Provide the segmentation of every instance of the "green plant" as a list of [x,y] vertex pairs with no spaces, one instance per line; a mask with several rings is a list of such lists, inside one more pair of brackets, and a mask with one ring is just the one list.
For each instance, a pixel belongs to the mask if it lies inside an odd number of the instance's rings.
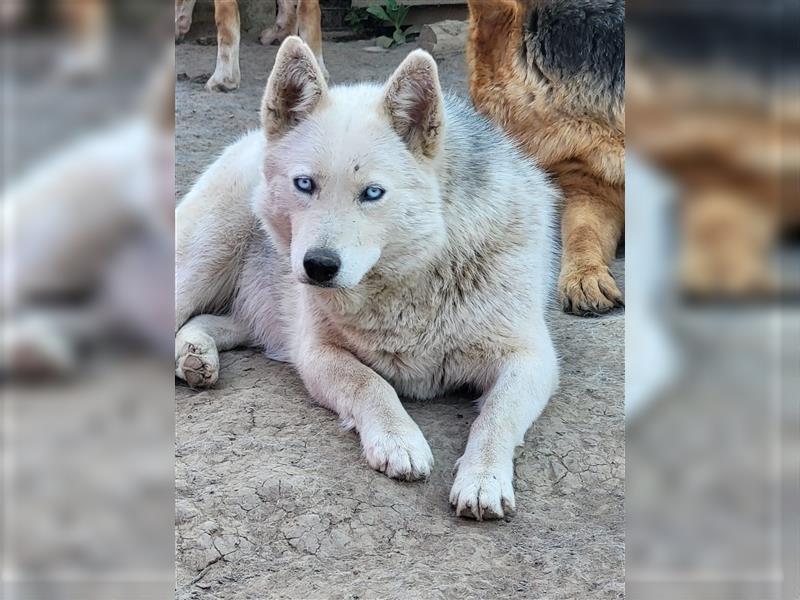
[[370,19],[370,15],[366,9],[362,7],[351,7],[346,14],[344,20],[348,25],[357,35],[361,35],[365,33],[367,29],[367,23]]
[[407,42],[409,36],[419,32],[417,28],[413,26],[408,27],[404,29],[403,24],[408,13],[410,7],[399,3],[395,0],[384,0],[384,5],[376,4],[372,5],[367,8],[367,12],[388,25],[395,27],[391,37],[383,36],[376,38],[376,44],[387,49],[393,45],[401,45]]

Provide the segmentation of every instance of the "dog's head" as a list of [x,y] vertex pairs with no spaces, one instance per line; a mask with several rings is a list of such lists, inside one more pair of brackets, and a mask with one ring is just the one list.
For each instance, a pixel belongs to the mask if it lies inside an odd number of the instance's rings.
[[355,288],[368,273],[398,274],[415,269],[443,244],[445,233],[441,199],[435,174],[443,133],[443,101],[435,61],[424,51],[414,51],[406,58],[384,86],[364,84],[329,88],[311,51],[298,37],[290,37],[281,45],[265,91],[261,116],[268,143],[264,168],[267,193],[256,199],[255,210],[270,230],[279,249],[290,254],[293,274],[302,282],[326,287]]

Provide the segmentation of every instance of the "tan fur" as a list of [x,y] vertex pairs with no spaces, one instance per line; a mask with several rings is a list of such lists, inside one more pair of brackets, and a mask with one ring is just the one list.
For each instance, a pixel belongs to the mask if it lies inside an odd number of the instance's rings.
[[[781,235],[800,230],[800,207],[792,180],[800,166],[800,115],[780,90],[764,90],[757,84],[705,70],[688,72],[660,63],[647,70],[639,66],[630,80],[627,95],[633,116],[630,136],[637,149],[679,184],[678,199],[679,251],[678,277],[682,291],[693,297],[726,297],[737,298],[775,293],[788,283],[782,280],[772,261]],[[776,120],[775,106],[781,106],[780,121]],[[710,79],[716,83],[711,89],[707,84]]]
[[215,0],[214,6],[215,12],[215,24],[217,29],[218,41],[219,45],[224,46],[229,46],[234,42],[237,34],[236,30],[240,27],[238,4],[238,0]]
[[592,115],[575,107],[569,90],[530,75],[518,57],[527,11],[526,5],[516,0],[470,0],[470,36],[468,48],[471,93],[477,108],[504,128],[544,168],[555,175],[564,192],[564,204],[562,218],[562,258],[558,289],[564,309],[580,314],[602,313],[622,304],[622,295],[608,269],[624,228],[624,106],[617,106],[610,115],[597,109]]
[[277,0],[278,11],[275,24],[261,32],[260,41],[263,45],[273,45],[281,42],[290,35],[297,35],[304,40],[318,59],[322,56],[321,15],[319,0]]
[[319,0],[299,0],[297,7],[297,35],[306,42],[318,60],[318,63],[324,67],[324,63],[321,61],[322,55],[321,14]]

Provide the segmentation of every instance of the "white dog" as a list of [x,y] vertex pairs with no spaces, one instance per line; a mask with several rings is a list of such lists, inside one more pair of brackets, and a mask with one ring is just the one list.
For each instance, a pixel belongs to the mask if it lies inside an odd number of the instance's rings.
[[283,43],[268,82],[262,106],[263,131],[251,133],[230,147],[203,175],[177,209],[177,307],[176,374],[195,387],[212,385],[218,377],[218,352],[244,343],[265,348],[269,356],[292,362],[314,399],[339,415],[345,426],[357,428],[368,464],[394,478],[415,479],[428,476],[434,460],[424,436],[402,406],[397,394],[424,400],[465,385],[481,391],[480,412],[472,427],[449,499],[459,514],[479,519],[500,517],[514,508],[513,453],[557,387],[557,360],[544,319],[548,285],[552,275],[552,215],[556,193],[544,175],[498,131],[464,102],[442,95],[435,61],[423,51],[412,52],[383,87],[367,84],[329,88],[310,48],[294,36]]

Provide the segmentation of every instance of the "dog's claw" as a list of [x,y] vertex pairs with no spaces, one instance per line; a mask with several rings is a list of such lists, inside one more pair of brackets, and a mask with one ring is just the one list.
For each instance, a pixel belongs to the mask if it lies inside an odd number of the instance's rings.
[[565,312],[585,317],[593,317],[600,316],[617,308],[624,307],[623,296],[606,265],[590,265],[579,268],[564,267],[559,278],[559,289],[562,308]]
[[479,521],[502,519],[513,514],[515,507],[512,476],[508,473],[509,469],[503,469],[498,466],[481,468],[480,466],[471,467],[462,459],[459,464],[458,472],[451,491],[450,502],[459,517],[472,518]]
[[427,478],[430,474],[433,463],[433,456],[425,438],[413,422],[413,429],[405,434],[394,434],[384,433],[373,437],[362,435],[362,444],[364,448],[364,454],[370,466],[392,478],[409,481]]

